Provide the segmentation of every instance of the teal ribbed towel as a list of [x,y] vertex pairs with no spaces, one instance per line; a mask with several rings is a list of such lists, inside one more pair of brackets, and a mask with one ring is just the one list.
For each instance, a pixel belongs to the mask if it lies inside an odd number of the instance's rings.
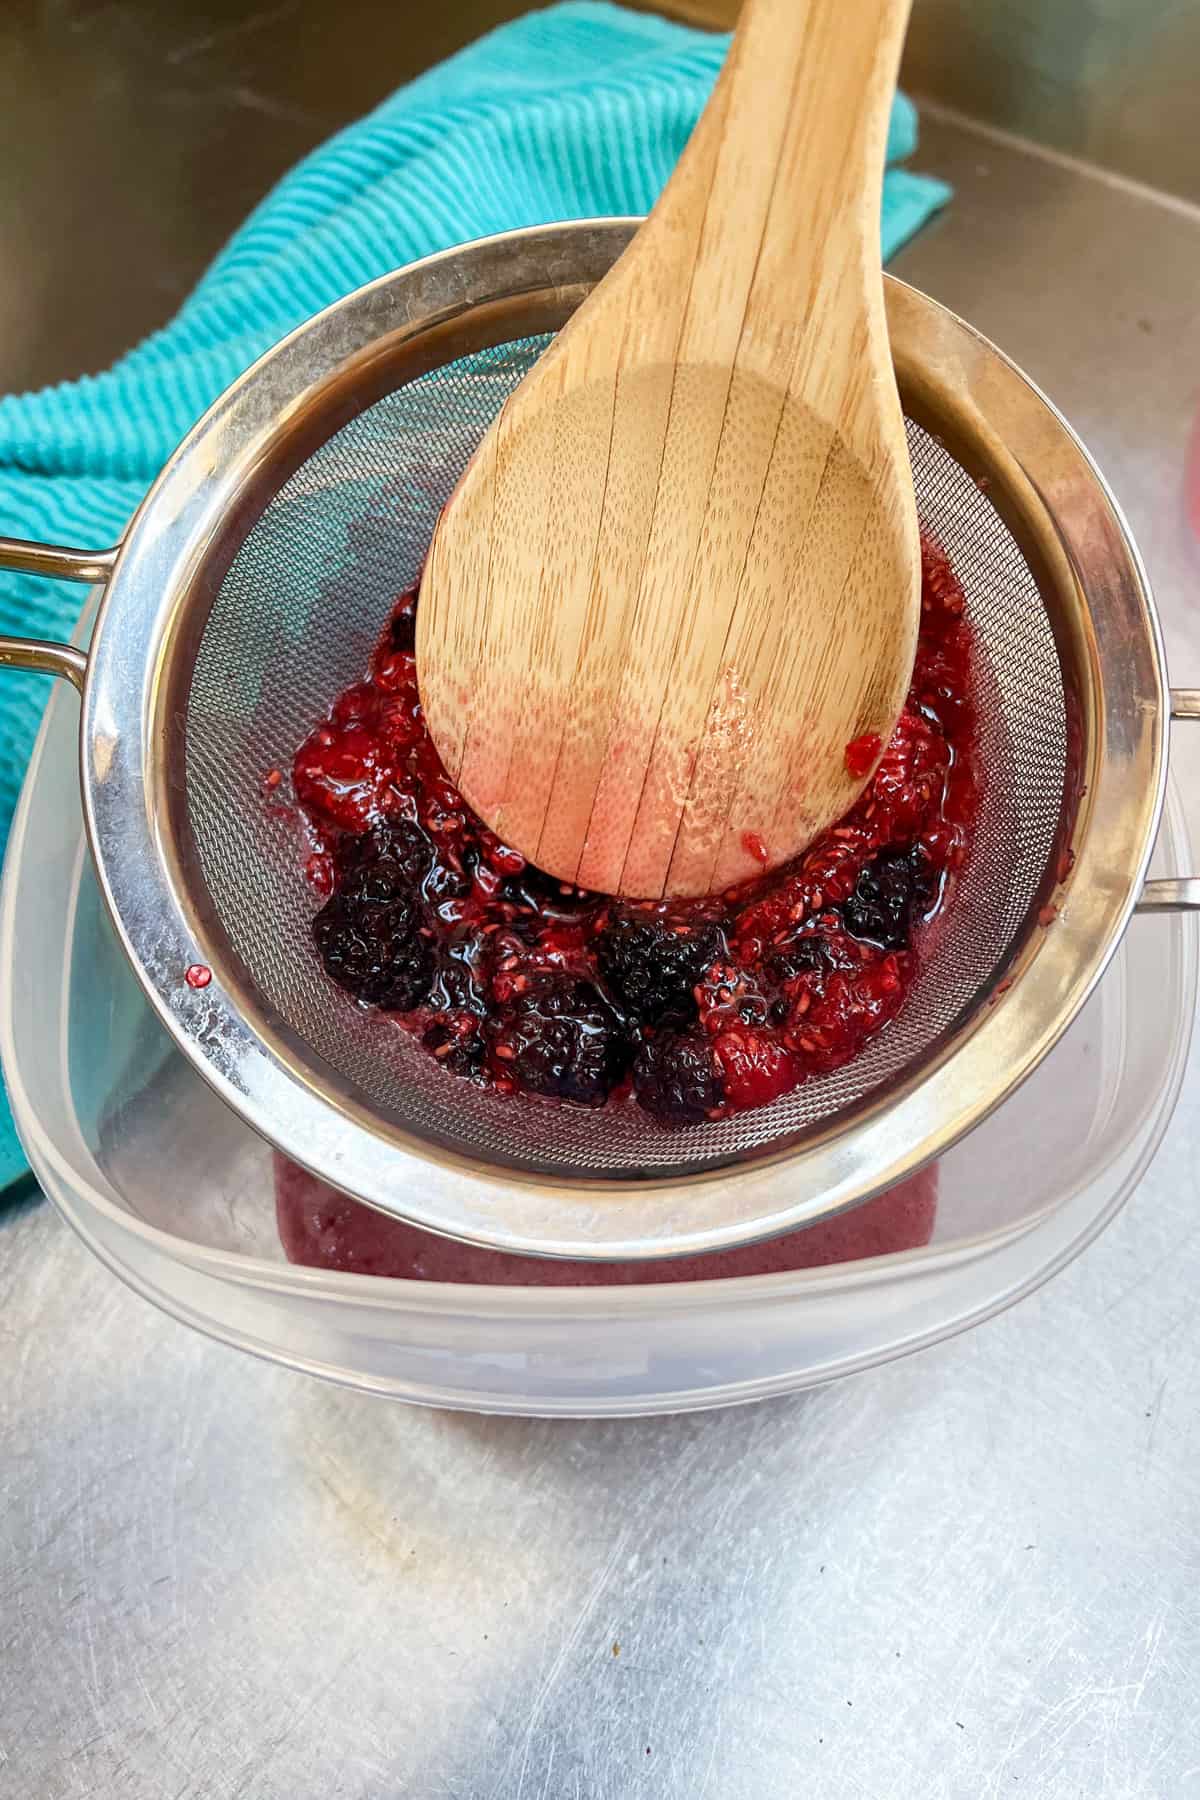
[[[298,323],[357,285],[440,248],[499,230],[577,217],[642,213],[653,203],[706,99],[729,40],[594,0],[572,0],[503,27],[409,85],[310,155],[277,185],[227,245],[174,319],[103,374],[0,401],[0,533],[93,548],[113,543],[166,457],[212,399],[254,359]],[[2,848],[46,692],[44,680],[7,674],[0,678],[0,844]],[[0,629],[53,637],[70,635],[82,597],[76,587],[0,574]],[[882,243],[886,258],[949,197],[944,183],[890,166],[884,184]],[[908,157],[916,143],[916,111],[898,95],[889,133],[888,164]],[[0,1104],[0,1186],[22,1172],[25,1162]]]

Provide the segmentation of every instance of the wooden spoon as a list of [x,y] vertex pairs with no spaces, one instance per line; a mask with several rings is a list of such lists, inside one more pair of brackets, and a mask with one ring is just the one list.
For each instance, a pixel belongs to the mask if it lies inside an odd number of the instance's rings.
[[919,614],[920,560],[914,493],[885,326],[879,244],[879,208],[887,124],[909,0],[748,0],[722,75],[668,185],[628,250],[563,329],[498,415],[439,523],[425,572],[417,628],[418,669],[427,722],[448,771],[472,805],[503,840],[558,878],[612,893],[644,898],[718,890],[794,856],[853,803],[892,732],[911,676]]

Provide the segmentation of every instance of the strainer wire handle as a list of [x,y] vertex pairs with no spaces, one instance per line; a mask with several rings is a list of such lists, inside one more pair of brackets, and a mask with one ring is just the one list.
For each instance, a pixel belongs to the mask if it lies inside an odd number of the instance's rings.
[[[75,581],[90,585],[107,583],[118,553],[116,548],[98,551],[85,551],[16,539],[0,538],[0,569],[22,574]],[[0,635],[0,666],[11,666],[64,677],[81,692],[86,674],[86,657],[74,646],[24,637]]]
[[[1200,877],[1171,877],[1145,882],[1135,910],[1139,913],[1167,913],[1200,911]],[[1172,689],[1170,695],[1170,715],[1172,720],[1181,722],[1200,721],[1200,689]]]

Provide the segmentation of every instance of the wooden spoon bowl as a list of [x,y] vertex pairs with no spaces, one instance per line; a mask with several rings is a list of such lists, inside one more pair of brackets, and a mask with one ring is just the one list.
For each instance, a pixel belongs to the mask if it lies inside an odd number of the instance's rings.
[[670,182],[633,244],[555,340],[497,417],[438,525],[424,577],[416,645],[425,716],[448,771],[480,815],[507,842],[559,879],[642,898],[717,890],[793,857],[854,803],[893,730],[911,675],[919,617],[920,561],[914,495],[883,313],[878,211],[887,123],[908,0],[749,0],[723,73]]

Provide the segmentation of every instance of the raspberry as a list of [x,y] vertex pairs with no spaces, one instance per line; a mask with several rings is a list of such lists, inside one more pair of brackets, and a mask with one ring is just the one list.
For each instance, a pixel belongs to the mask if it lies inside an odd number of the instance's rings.
[[871,732],[857,737],[846,745],[844,755],[846,769],[852,778],[861,779],[868,775],[884,748],[882,740],[878,734]]
[[601,1106],[627,1069],[629,1057],[628,1042],[619,1022],[593,984],[570,977],[546,974],[533,979],[493,1027],[492,1052],[496,1068],[528,1092],[589,1107]]
[[891,952],[853,972],[840,970],[815,978],[811,986],[801,986],[793,999],[784,1040],[805,1074],[840,1068],[861,1050],[864,1043],[894,1017],[903,1001],[912,969],[908,959]]
[[366,681],[354,685],[343,692],[335,703],[330,715],[332,723],[342,729],[360,728],[369,731],[374,727],[380,712],[379,696],[374,686]]
[[361,832],[370,826],[379,815],[392,772],[390,757],[375,735],[358,725],[340,729],[331,725],[314,732],[297,753],[293,767],[293,784],[297,799],[320,824],[351,832]]
[[725,1090],[732,1105],[739,1110],[766,1104],[796,1085],[798,1070],[794,1059],[779,1039],[770,1034],[747,1029],[732,1029],[724,1032],[717,1038],[714,1047],[715,1056],[724,1076]]
[[698,1011],[693,991],[709,965],[725,952],[721,933],[712,925],[695,929],[671,925],[662,920],[627,918],[614,919],[597,938],[595,951],[598,968],[616,999],[639,1024],[690,1025]]
[[642,1108],[662,1124],[672,1126],[701,1123],[723,1107],[726,1098],[724,1084],[708,1043],[702,1037],[667,1031],[644,1043],[634,1065],[633,1078],[635,1095]]

